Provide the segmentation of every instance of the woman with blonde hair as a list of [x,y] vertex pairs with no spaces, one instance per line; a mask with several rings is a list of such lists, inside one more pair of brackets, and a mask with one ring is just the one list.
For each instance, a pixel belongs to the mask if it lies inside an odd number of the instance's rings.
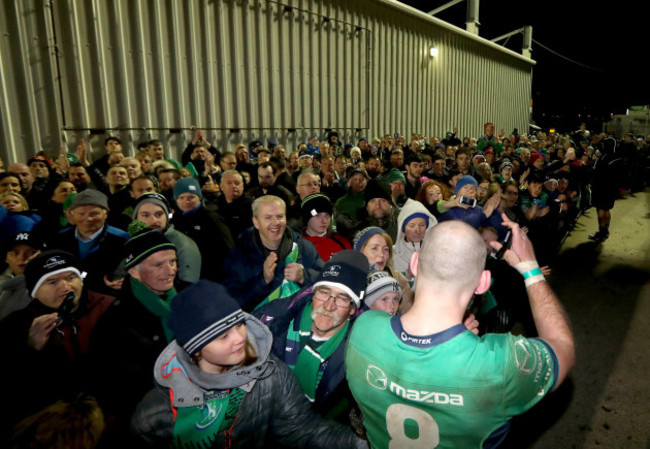
[[411,308],[413,301],[414,293],[406,277],[392,266],[393,252],[393,241],[389,234],[379,227],[368,227],[356,233],[353,242],[353,249],[362,252],[368,259],[370,265],[379,271],[385,271],[392,277],[398,281],[402,289],[402,299],[399,310],[400,313],[404,313]]

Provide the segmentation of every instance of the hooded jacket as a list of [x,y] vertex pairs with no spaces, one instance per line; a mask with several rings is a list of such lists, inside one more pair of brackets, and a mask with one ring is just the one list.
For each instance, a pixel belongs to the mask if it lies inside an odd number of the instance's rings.
[[169,224],[164,233],[168,239],[176,248],[178,259],[178,278],[183,281],[190,283],[197,282],[200,278],[202,259],[200,251],[196,243],[189,237],[183,233],[175,229],[173,225]]
[[25,286],[25,280],[24,275],[20,275],[0,280],[0,321],[15,311],[23,309],[28,306],[32,299]]
[[403,228],[407,218],[416,213],[426,215],[428,219],[427,231],[432,227],[436,225],[438,221],[427,209],[423,204],[410,198],[401,209],[397,219],[397,237],[393,249],[393,268],[405,274],[408,270],[412,254],[420,250],[422,242],[418,243],[406,242],[405,235]]
[[[211,374],[202,372],[175,340],[167,346],[157,359],[154,370],[154,375],[158,388],[149,392],[137,408],[132,420],[132,430],[152,447],[169,447],[174,431],[174,408],[203,406],[204,394],[240,387],[246,393],[239,406],[230,437],[233,447],[259,448],[279,446],[327,448],[336,447],[364,447],[365,443],[358,439],[351,430],[333,422],[323,420],[311,410],[310,404],[304,396],[297,380],[289,368],[281,361],[271,354],[272,336],[267,327],[250,315],[246,315],[245,323],[249,339],[258,355],[257,361],[248,366],[233,368],[221,374]],[[222,431],[212,447],[224,447],[224,434]]]

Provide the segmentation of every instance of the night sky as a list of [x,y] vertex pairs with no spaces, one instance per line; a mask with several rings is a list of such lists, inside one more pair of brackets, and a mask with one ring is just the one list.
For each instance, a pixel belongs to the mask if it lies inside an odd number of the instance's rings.
[[[594,2],[568,0],[526,1],[502,0],[483,0],[480,4],[479,35],[487,39],[495,38],[527,25],[533,25],[533,45],[532,58],[537,63],[533,70],[533,120],[544,128],[555,127],[560,131],[576,129],[581,121],[586,121],[590,129],[601,131],[602,122],[609,120],[610,114],[624,114],[628,106],[650,104],[650,74],[645,65],[650,56],[644,55],[648,47],[650,30],[646,3],[627,0],[612,2],[605,7]],[[462,2],[435,16],[461,28],[465,28],[466,2]],[[449,0],[409,0],[401,2],[426,12],[445,4]],[[522,37],[518,35],[510,38],[506,46],[513,51],[521,53]]]

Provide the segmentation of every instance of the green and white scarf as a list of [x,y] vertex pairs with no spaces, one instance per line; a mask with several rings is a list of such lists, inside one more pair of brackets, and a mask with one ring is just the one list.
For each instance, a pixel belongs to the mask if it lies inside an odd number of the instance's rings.
[[220,433],[224,431],[225,447],[230,447],[230,433],[240,405],[245,393],[241,388],[217,392],[204,396],[204,405],[195,407],[184,407],[176,409],[173,440],[171,447],[181,449],[212,448]]
[[[280,285],[269,294],[256,308],[256,309],[268,303],[277,299],[288,297],[300,290],[300,286],[296,283],[285,278]],[[292,242],[292,248],[291,250],[285,259],[285,264],[293,263],[297,262],[299,254],[299,248],[296,242]]]
[[294,321],[290,322],[287,338],[288,340],[299,343],[301,349],[295,365],[289,365],[296,375],[307,398],[312,402],[314,401],[317,388],[322,374],[320,370],[322,364],[334,353],[346,336],[349,325],[349,321],[335,334],[326,341],[319,344],[312,339],[312,303],[310,302],[304,309],[300,319],[299,331],[294,330]]

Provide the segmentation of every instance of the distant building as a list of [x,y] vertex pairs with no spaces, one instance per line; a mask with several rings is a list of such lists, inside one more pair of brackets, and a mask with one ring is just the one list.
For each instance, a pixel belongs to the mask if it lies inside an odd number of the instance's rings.
[[647,105],[643,106],[630,106],[625,115],[614,115],[611,121],[603,123],[603,132],[609,133],[614,132],[617,137],[620,137],[624,134],[629,132],[635,135],[641,135],[646,136],[650,134],[650,106]]

